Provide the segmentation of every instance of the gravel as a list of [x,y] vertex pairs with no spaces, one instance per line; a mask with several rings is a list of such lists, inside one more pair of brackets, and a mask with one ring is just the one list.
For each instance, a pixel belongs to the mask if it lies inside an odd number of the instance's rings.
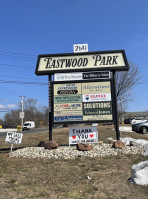
[[61,159],[73,159],[79,157],[101,157],[110,156],[121,155],[138,154],[142,154],[144,151],[143,146],[137,145],[139,146],[126,146],[126,147],[122,149],[112,148],[112,144],[95,144],[93,150],[89,151],[80,151],[76,149],[76,146],[60,146],[56,149],[52,150],[48,150],[43,147],[28,147],[11,152],[9,157],[14,157],[19,158],[17,157],[30,158],[45,158],[52,159],[50,158]]

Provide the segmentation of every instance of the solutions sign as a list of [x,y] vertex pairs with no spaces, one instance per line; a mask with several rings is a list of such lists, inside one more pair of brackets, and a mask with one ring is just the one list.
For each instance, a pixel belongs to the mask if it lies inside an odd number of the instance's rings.
[[103,51],[79,53],[75,54],[76,53],[60,54],[40,55],[39,54],[36,69],[36,75],[44,75],[53,74],[59,72],[76,72],[80,71],[83,72],[92,70],[128,70],[129,67],[128,64],[124,50],[120,50],[116,51]]

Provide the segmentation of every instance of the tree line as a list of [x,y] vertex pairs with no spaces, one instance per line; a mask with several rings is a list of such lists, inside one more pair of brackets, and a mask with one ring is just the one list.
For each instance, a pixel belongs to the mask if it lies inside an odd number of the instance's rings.
[[[38,108],[37,105],[37,100],[36,100],[32,98],[27,98],[29,99],[24,100],[23,108],[25,115],[24,113],[24,117],[23,121],[34,121],[36,127],[44,126],[48,126],[49,120],[49,111],[48,107],[44,106]],[[21,127],[21,118],[20,120],[19,115],[21,111],[21,104],[20,102],[18,110],[12,110],[8,113],[6,113],[3,119],[4,120],[0,120],[0,124],[4,126],[16,126],[20,125]]]

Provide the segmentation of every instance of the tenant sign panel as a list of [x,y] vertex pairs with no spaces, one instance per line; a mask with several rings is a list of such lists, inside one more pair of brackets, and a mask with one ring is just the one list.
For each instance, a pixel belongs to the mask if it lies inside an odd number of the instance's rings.
[[79,122],[81,123],[90,121],[92,122],[99,121],[97,122],[106,121],[111,121],[113,120],[112,111],[112,106],[111,85],[111,81],[109,80],[106,80],[102,81],[98,81],[94,82],[90,81],[80,82],[54,82],[52,83],[53,87],[53,120],[55,124],[58,123],[66,123],[66,122],[70,123]]
[[97,70],[95,71],[102,70],[128,70],[129,66],[127,60],[124,50],[117,50],[115,51],[99,51],[95,52],[75,53],[59,54],[39,55],[38,57],[36,69],[36,75],[47,75],[56,73],[75,72],[84,72],[92,70]]

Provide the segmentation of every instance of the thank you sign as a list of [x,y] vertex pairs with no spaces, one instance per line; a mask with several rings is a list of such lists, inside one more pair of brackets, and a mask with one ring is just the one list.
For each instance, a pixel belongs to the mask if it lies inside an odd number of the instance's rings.
[[97,127],[72,127],[74,128],[70,128],[69,131],[69,145],[73,145],[79,143],[97,143],[98,141],[98,132]]

